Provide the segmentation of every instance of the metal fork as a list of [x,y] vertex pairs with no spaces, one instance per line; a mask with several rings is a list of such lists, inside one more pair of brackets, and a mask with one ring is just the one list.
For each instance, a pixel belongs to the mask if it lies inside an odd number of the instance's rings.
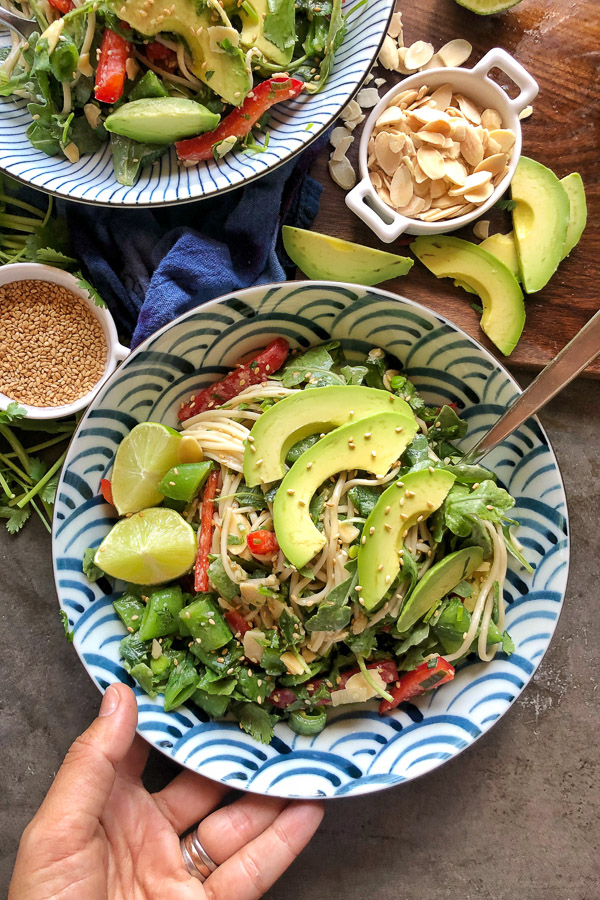
[[26,39],[30,37],[32,33],[39,30],[39,26],[35,20],[31,20],[10,11],[0,6],[0,25],[4,25]]

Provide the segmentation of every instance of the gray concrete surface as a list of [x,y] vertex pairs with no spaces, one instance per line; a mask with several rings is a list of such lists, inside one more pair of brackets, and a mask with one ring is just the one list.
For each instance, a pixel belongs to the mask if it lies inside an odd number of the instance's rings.
[[[553,643],[531,684],[507,715],[471,749],[425,778],[379,794],[329,803],[322,828],[306,852],[269,893],[269,900],[364,900],[442,900],[446,898],[505,900],[598,900],[600,896],[600,736],[598,635],[600,619],[599,513],[600,382],[579,381],[558,398],[543,415],[561,464],[569,499],[573,542],[572,565],[567,600]],[[50,541],[34,521],[14,540],[0,528],[0,626],[2,637],[0,699],[0,897],[6,894],[20,833],[40,803],[70,742],[93,719],[100,697],[62,634],[51,573]],[[171,778],[176,768],[154,753],[147,773],[149,785],[158,786]]]

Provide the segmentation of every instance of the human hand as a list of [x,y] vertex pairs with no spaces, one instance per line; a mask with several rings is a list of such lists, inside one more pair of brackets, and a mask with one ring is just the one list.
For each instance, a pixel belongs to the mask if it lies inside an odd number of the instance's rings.
[[[9,893],[9,900],[117,900],[254,900],[262,895],[287,868],[315,833],[323,814],[323,804],[246,795],[222,809],[215,810],[228,792],[228,788],[185,770],[160,792],[151,795],[142,785],[141,778],[150,747],[136,734],[137,706],[133,692],[123,684],[113,684],[106,690],[97,720],[73,743],[42,805],[22,836]],[[201,819],[198,831],[199,841],[219,867],[203,883],[187,874],[178,837]]]

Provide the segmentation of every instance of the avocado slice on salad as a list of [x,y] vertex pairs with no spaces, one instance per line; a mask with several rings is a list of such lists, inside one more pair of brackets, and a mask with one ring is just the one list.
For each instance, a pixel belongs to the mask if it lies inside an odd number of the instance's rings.
[[310,513],[310,501],[320,485],[334,475],[345,470],[360,469],[377,475],[385,473],[413,439],[417,429],[416,421],[397,412],[387,411],[368,416],[337,428],[300,456],[287,473],[277,491],[273,507],[273,523],[278,542],[287,559],[298,568],[305,566],[326,543],[326,538],[313,523]]
[[284,2],[273,3],[268,0],[244,0],[238,11],[242,24],[240,43],[245,50],[256,48],[269,61],[278,65],[287,66],[291,60],[296,40],[295,7],[293,0],[284,0]]
[[333,385],[296,393],[279,401],[261,415],[253,426],[245,449],[244,460],[244,479],[250,487],[279,480],[285,475],[284,463],[289,450],[294,444],[310,435],[327,432],[348,422],[357,420],[380,411],[394,411],[410,419],[414,418],[411,408],[404,400],[386,391],[368,387],[355,385],[342,386]]
[[283,226],[282,233],[284,247],[289,257],[309,278],[350,282],[360,284],[372,285],[408,274],[414,263],[410,258],[375,249],[328,235],[289,226]]
[[577,173],[571,173],[559,181],[568,195],[570,207],[569,218],[563,253],[563,260],[578,243],[585,228],[587,220],[587,206],[584,186],[581,176]]
[[235,106],[241,104],[252,86],[251,76],[246,68],[245,57],[237,45],[240,34],[234,29],[223,25],[215,15],[213,6],[196,4],[188,0],[155,0],[150,7],[143,5],[137,0],[112,0],[111,4],[121,20],[142,34],[153,37],[162,33],[170,33],[180,36],[185,42],[192,57],[192,72],[226,102]]
[[489,15],[505,11],[519,4],[522,0],[455,0],[458,4],[479,15]]
[[512,212],[515,238],[524,289],[528,293],[537,292],[544,287],[556,270],[563,257],[569,219],[569,198],[565,189],[552,171],[536,161],[522,156],[517,166],[511,185],[511,195],[516,204]]
[[439,278],[450,277],[467,285],[480,296],[483,306],[483,312],[480,323],[482,329],[503,354],[509,356],[521,336],[525,321],[525,310],[522,291],[515,277],[501,261],[475,244],[449,235],[420,236],[411,244],[411,249],[423,264]]
[[411,628],[416,622],[435,606],[462,581],[468,578],[481,564],[483,560],[483,549],[477,545],[456,551],[443,558],[424,574],[407,600],[400,613],[397,623],[398,632],[404,632]]
[[361,589],[360,596],[367,611],[375,609],[393,584],[401,568],[400,561],[405,535],[419,518],[425,519],[440,507],[455,481],[455,475],[445,470],[427,468],[406,474],[384,491],[365,523],[358,553],[358,578]]
[[108,131],[141,142],[162,144],[214,130],[220,121],[220,115],[211,112],[202,105],[190,99],[175,97],[156,97],[136,100],[122,105],[115,112],[108,116],[104,124]]

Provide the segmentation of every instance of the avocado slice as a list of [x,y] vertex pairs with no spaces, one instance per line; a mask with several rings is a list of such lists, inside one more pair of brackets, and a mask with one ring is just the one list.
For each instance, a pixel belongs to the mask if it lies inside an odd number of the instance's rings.
[[[214,19],[215,14],[212,6],[194,3],[190,0],[154,0],[150,6],[141,4],[138,0],[110,0],[110,4],[121,19],[142,34],[153,37],[161,33],[170,33],[180,36],[185,42],[192,57],[191,71],[228,103],[235,106],[241,104],[252,86],[251,77],[246,68],[245,57],[241,50],[233,44],[240,38],[235,29],[224,28],[220,19]],[[231,45],[226,52],[217,46],[228,36]]]
[[522,0],[455,0],[458,4],[479,15],[489,15],[505,11],[519,4]]
[[559,181],[568,195],[570,210],[562,259],[566,258],[579,241],[586,225],[587,219],[587,207],[585,191],[581,176],[577,173],[571,173]]
[[362,598],[366,610],[373,610],[383,598],[400,571],[400,554],[407,531],[415,524],[420,516],[425,519],[441,506],[455,480],[455,476],[444,469],[423,469],[406,474],[383,493],[365,523],[358,553],[358,575]]
[[414,264],[410,258],[375,249],[327,235],[285,225],[282,230],[284,248],[290,258],[310,279],[343,281],[367,285],[374,285],[407,274]]
[[288,560],[298,568],[306,564],[326,543],[325,537],[312,522],[309,509],[311,499],[320,485],[332,476],[344,470],[360,469],[375,474],[385,473],[414,437],[417,429],[416,421],[392,410],[375,414],[337,428],[304,453],[289,470],[276,493],[273,509],[274,529],[280,546]]
[[419,581],[402,610],[397,621],[397,628],[400,633],[406,631],[411,627],[455,587],[474,572],[483,561],[483,549],[478,546],[472,546],[452,553],[442,559],[424,574],[423,578]]
[[295,10],[294,0],[247,0],[236,10],[242,21],[240,44],[246,50],[256,47],[267,60],[278,65],[287,66],[291,60],[296,39]]
[[214,130],[219,122],[221,116],[211,112],[204,106],[190,99],[175,97],[158,97],[141,99],[123,104],[115,112],[108,116],[104,124],[108,131],[140,142],[164,144]]
[[512,212],[515,238],[523,286],[527,293],[536,292],[543,288],[555,271],[563,257],[569,216],[569,200],[566,191],[556,176],[550,169],[527,157],[520,157],[511,185],[512,199],[517,203]]
[[515,277],[502,262],[479,246],[449,235],[419,236],[411,245],[411,249],[424,265],[438,277],[450,277],[466,284],[479,295],[483,305],[483,312],[480,323],[482,329],[503,354],[508,356],[517,344],[525,324],[525,310],[522,291]]
[[299,392],[280,401],[264,412],[252,427],[244,456],[244,477],[247,484],[252,486],[281,479],[285,474],[284,463],[289,449],[298,441],[313,434],[330,431],[352,420],[356,421],[379,411],[395,411],[409,419],[415,419],[408,403],[392,394],[378,389],[360,386],[337,386],[333,385]]
[[517,281],[520,281],[520,274],[517,251],[513,231],[506,234],[498,233],[491,235],[480,243],[478,246],[498,259],[511,271]]

